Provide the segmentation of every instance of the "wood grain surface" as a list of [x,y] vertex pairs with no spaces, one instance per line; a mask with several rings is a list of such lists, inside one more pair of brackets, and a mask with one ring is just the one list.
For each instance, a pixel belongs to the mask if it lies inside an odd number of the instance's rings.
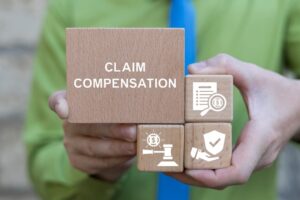
[[[183,170],[184,143],[184,125],[138,125],[137,149],[137,153],[138,169],[142,171],[151,171],[174,172],[182,172]],[[172,159],[164,158],[164,152],[151,154],[143,154],[143,150],[150,151],[148,150],[158,151],[162,151],[166,150],[164,145],[172,145],[171,151]],[[179,166],[158,166],[161,161],[173,161]],[[160,137],[158,146],[157,144],[157,138],[152,134],[156,134]]]
[[[185,121],[188,122],[231,122],[233,118],[233,77],[230,75],[188,75],[186,78],[186,86],[185,109]],[[224,96],[226,100],[226,105],[223,110],[217,110],[211,109],[203,116],[199,115],[203,110],[195,110],[193,106],[193,101],[198,100],[193,98],[193,95],[196,95],[193,90],[194,84],[195,83],[216,83],[217,86],[215,94],[220,94]],[[202,103],[208,103],[206,104],[208,107],[212,107],[211,100],[212,94],[209,94],[206,98],[202,98],[199,92],[199,100],[200,106],[203,106]],[[206,87],[203,91],[206,96],[205,92],[209,89]]]
[[[73,28],[66,30],[66,38],[67,44],[66,48],[67,60],[67,97],[69,104],[69,109],[70,113],[68,121],[74,123],[180,123],[184,122],[184,29],[154,28],[147,29],[141,28],[102,29],[96,28],[79,29]],[[158,79],[165,78],[176,79],[176,88],[85,88],[78,88],[74,87],[74,80],[78,78],[83,79],[141,79],[153,78]],[[116,63],[117,70],[121,70],[125,63],[130,63],[145,62],[146,68],[145,72],[130,71],[132,72],[108,72],[105,68],[106,62],[111,62]]]
[[[215,169],[222,168],[230,166],[231,162],[232,148],[232,142],[231,123],[186,123],[185,126],[185,160],[184,164],[186,169]],[[215,148],[222,143],[222,138],[218,134],[208,140],[206,145],[205,142],[204,135],[213,131],[218,131],[225,135],[223,150],[219,153],[215,154],[210,153],[210,148]],[[203,159],[201,159],[199,153],[204,152],[209,154],[208,158],[219,157],[219,159],[211,161],[207,161]],[[194,158],[191,154],[193,146],[198,150],[194,156]]]

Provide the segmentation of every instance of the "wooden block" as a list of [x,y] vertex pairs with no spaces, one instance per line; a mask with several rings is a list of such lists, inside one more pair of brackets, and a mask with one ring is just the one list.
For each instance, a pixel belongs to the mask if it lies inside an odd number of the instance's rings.
[[230,166],[231,162],[232,148],[231,124],[227,123],[186,123],[185,126],[185,168],[190,169],[213,169],[224,168]]
[[186,87],[185,110],[185,122],[231,122],[233,117],[233,79],[231,75],[190,75],[186,77]]
[[138,169],[142,171],[151,171],[174,172],[183,172],[183,162],[184,140],[184,125],[138,125],[137,149]]
[[180,123],[184,123],[184,29],[155,28],[145,29],[144,28],[100,29],[93,28],[89,29],[72,29],[66,29],[67,55],[67,97],[70,108],[69,122],[78,123]]

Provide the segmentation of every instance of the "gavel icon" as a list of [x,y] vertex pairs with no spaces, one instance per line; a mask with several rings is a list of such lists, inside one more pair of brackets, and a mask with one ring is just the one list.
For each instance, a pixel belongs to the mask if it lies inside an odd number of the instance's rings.
[[142,155],[149,155],[160,154],[164,154],[163,159],[157,166],[166,167],[174,166],[178,166],[179,165],[175,162],[173,160],[172,152],[173,144],[164,144],[163,146],[164,150],[157,150],[147,149],[143,149],[142,153],[144,154]]

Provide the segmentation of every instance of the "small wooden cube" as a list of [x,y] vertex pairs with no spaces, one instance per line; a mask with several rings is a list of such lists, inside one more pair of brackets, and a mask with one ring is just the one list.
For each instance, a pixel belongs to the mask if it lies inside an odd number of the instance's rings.
[[142,171],[151,171],[174,172],[183,172],[183,163],[184,141],[184,125],[138,125],[137,148],[137,161],[138,169]]
[[190,169],[215,169],[228,167],[231,163],[232,148],[231,123],[186,123],[185,126],[185,168]]
[[231,122],[233,118],[233,77],[230,75],[188,75],[186,78],[186,86],[185,109],[185,122]]

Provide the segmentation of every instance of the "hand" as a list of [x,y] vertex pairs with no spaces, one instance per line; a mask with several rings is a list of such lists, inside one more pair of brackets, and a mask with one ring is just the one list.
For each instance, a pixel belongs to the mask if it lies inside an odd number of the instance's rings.
[[[115,181],[129,168],[136,153],[136,125],[108,124],[76,124],[68,123],[65,119],[63,128],[64,130],[64,144],[67,151],[70,162],[72,166],[84,172],[104,180],[111,181]],[[49,107],[63,120],[68,117],[68,105],[65,96],[65,91],[60,91],[53,94],[49,99]]]
[[191,157],[197,159],[195,160],[201,159],[209,162],[212,161],[219,159],[219,157],[213,157],[209,154],[207,152],[203,151],[200,149],[198,150],[197,148],[193,147],[191,151]]
[[231,74],[234,78],[234,83],[240,91],[243,97],[248,109],[249,120],[242,131],[233,152],[232,159],[232,163],[230,167],[216,170],[187,170],[183,173],[179,174],[168,174],[188,184],[205,187],[220,189],[233,185],[246,183],[253,172],[264,168],[270,166],[277,157],[280,151],[283,147],[295,134],[300,128],[300,108],[299,104],[300,94],[300,85],[299,81],[286,78],[278,74],[261,68],[252,64],[240,61],[230,56],[222,54],[206,61],[194,64],[189,67],[190,74]]

